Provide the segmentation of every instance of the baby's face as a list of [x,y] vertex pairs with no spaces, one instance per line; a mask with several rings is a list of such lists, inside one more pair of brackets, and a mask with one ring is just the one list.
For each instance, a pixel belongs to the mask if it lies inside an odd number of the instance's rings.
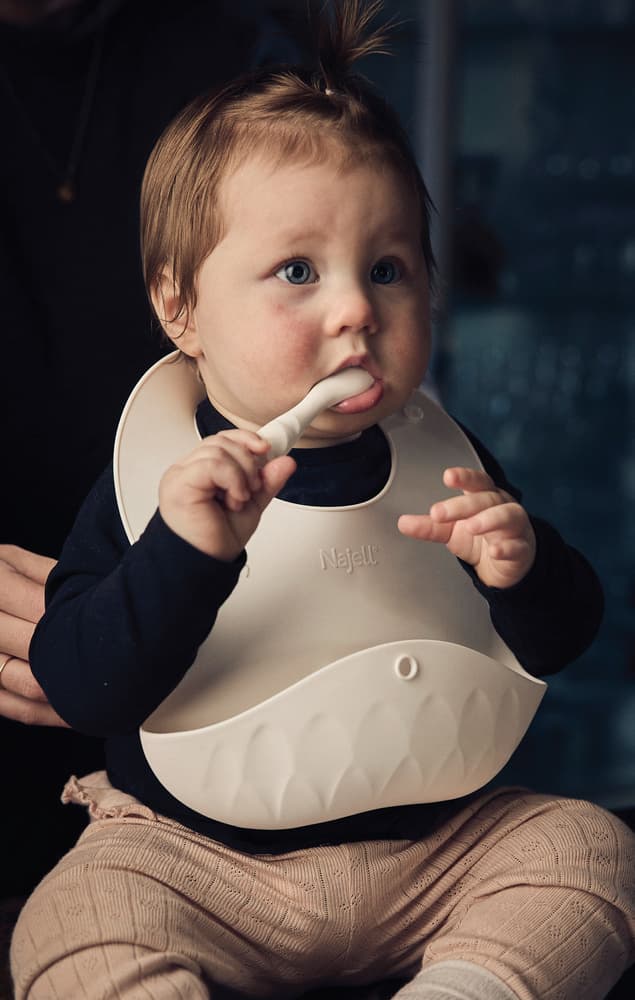
[[328,444],[355,434],[399,408],[424,376],[429,356],[429,288],[421,242],[419,205],[415,196],[393,169],[365,166],[339,172],[335,164],[273,166],[263,158],[246,163],[224,181],[220,199],[225,227],[224,236],[202,265],[197,286],[198,297],[186,350],[196,357],[209,397],[217,409],[238,426],[256,429],[297,403],[316,382],[347,366],[362,366],[375,378],[370,390],[319,415],[300,442],[307,446]]

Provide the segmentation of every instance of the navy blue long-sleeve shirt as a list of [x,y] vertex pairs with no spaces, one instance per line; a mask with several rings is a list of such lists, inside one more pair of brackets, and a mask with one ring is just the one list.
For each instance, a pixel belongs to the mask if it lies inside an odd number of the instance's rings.
[[[229,564],[206,555],[172,532],[157,512],[136,544],[128,543],[117,509],[112,472],[109,468],[97,483],[82,508],[46,588],[46,612],[36,630],[30,649],[32,669],[54,708],[76,730],[106,738],[107,767],[111,782],[161,813],[241,850],[276,852],[319,843],[372,838],[421,836],[453,803],[395,807],[293,830],[259,831],[238,829],[205,817],[180,804],[161,785],[150,770],[140,744],[138,727],[180,681],[214,624],[218,609],[232,592],[245,561],[244,554]],[[470,567],[463,566],[489,604],[493,625],[527,671],[538,676],[557,672],[582,653],[594,637],[602,617],[603,599],[599,583],[588,562],[543,520],[531,518],[537,541],[536,561],[527,576],[517,585],[504,591],[484,586]],[[280,495],[288,501],[319,505],[350,505],[376,495],[388,476],[391,457],[383,434],[375,426],[352,442],[325,449],[302,449],[292,452],[299,466]],[[484,465],[498,486],[520,498],[496,461],[473,435],[469,435]],[[206,402],[199,407],[198,422],[203,435],[231,426]]]

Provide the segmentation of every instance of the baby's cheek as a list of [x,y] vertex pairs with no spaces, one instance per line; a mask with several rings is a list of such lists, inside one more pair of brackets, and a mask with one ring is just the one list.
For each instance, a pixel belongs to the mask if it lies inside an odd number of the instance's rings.
[[272,349],[276,350],[281,361],[285,361],[287,366],[290,370],[303,368],[315,358],[319,337],[315,325],[298,309],[282,304],[273,305],[272,314]]
[[427,369],[430,357],[430,337],[427,329],[417,329],[404,339],[400,351],[403,363],[411,368],[412,374],[418,373],[422,379]]
[[409,372],[414,377],[420,376],[422,378],[426,371],[429,359],[429,347],[425,338],[411,337],[410,338],[398,339],[393,340],[390,345],[390,353],[393,362],[400,370]]

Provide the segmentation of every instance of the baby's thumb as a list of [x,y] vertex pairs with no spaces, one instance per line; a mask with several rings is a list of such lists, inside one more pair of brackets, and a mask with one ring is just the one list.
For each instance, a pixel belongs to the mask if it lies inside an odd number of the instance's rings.
[[279,493],[295,470],[296,468],[296,462],[288,456],[281,456],[267,463],[262,470],[262,509]]

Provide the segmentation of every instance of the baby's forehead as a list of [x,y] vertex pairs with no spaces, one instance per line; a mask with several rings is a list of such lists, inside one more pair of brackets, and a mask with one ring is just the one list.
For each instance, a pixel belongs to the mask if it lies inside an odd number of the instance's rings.
[[250,249],[251,254],[260,252],[287,253],[329,247],[340,253],[344,247],[353,254],[362,245],[374,253],[379,243],[405,244],[420,243],[421,222],[416,193],[400,174],[384,163],[343,161],[329,158],[317,162],[304,160],[279,163],[279,158],[265,157],[246,160],[227,177],[217,206],[221,229],[220,243],[227,247]]
[[[313,177],[321,180],[330,173],[335,177],[340,178],[361,171],[368,171],[382,177],[402,182],[408,182],[407,171],[384,151],[379,148],[362,149],[358,146],[329,138],[318,140],[307,138],[305,144],[298,143],[290,154],[280,150],[280,146],[267,141],[232,157],[219,181],[217,192],[219,208],[226,207],[246,190],[250,190],[255,183],[265,192],[270,188],[279,186],[282,178],[299,178],[306,183]],[[407,183],[408,191],[412,190],[411,184]]]

